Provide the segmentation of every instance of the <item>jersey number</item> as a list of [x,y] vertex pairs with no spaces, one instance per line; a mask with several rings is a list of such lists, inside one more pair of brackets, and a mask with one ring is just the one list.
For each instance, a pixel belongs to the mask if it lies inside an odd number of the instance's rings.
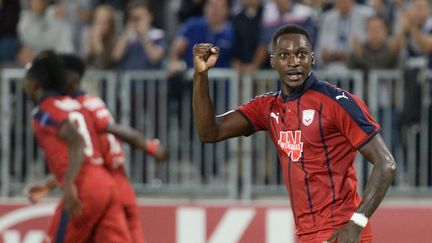
[[113,154],[117,154],[121,152],[121,146],[119,142],[115,137],[114,135],[108,133],[107,138],[109,142],[110,148],[110,153]]
[[86,156],[91,157],[93,154],[93,147],[90,134],[88,130],[84,116],[81,113],[77,112],[70,112],[69,114],[69,118],[71,122],[77,126],[78,131],[83,137],[85,142],[84,153]]

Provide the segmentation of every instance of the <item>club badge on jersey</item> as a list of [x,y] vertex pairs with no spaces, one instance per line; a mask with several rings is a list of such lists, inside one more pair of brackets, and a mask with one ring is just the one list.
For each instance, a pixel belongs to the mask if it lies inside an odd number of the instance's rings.
[[302,115],[302,121],[305,126],[307,126],[311,125],[314,119],[315,111],[316,110],[310,109],[305,109],[307,110],[303,110]]
[[301,158],[303,150],[303,142],[301,142],[302,131],[298,130],[296,131],[280,131],[279,137],[278,144],[283,151],[290,157],[292,161],[297,161]]

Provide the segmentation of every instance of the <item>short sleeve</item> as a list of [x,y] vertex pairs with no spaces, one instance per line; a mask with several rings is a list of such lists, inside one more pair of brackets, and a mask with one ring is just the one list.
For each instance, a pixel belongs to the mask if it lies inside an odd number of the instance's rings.
[[334,115],[336,125],[341,133],[344,135],[351,144],[357,150],[372,139],[381,129],[379,125],[372,117],[363,101],[356,96],[352,95],[347,92],[344,92],[347,98],[341,98],[335,101],[340,105],[335,105],[335,109],[333,112],[333,117]]
[[109,124],[113,122],[114,120],[111,114],[103,100],[98,97],[93,97],[87,96],[83,103],[85,109],[89,112],[92,119],[97,132],[98,133],[104,133]]
[[258,131],[263,130],[267,130],[267,126],[266,117],[268,117],[269,116],[264,114],[266,109],[263,107],[265,103],[262,97],[258,97],[254,99],[253,99],[249,102],[248,103],[241,106],[236,110],[238,112],[247,120],[251,127],[251,134]]
[[58,129],[60,125],[61,124],[68,119],[68,113],[59,109],[54,106],[50,106],[48,107],[41,107],[35,110],[33,114],[34,121],[38,123],[38,125],[42,128],[51,128]]

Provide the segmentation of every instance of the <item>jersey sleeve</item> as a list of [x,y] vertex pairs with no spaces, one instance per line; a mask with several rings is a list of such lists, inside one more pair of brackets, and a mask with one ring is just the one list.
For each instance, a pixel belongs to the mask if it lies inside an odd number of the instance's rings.
[[249,135],[255,132],[262,130],[267,130],[267,125],[265,117],[267,117],[264,113],[264,108],[263,110],[264,102],[262,98],[263,97],[256,97],[247,103],[238,107],[236,111],[238,112],[246,119],[250,126],[250,131],[251,131]]
[[341,99],[336,102],[340,105],[336,105],[333,114],[335,117],[335,122],[340,132],[344,135],[354,148],[358,150],[365,144],[371,140],[381,129],[378,123],[373,119],[368,110],[366,105],[361,99],[354,95],[344,92],[349,99]]
[[43,129],[44,128],[49,128],[57,130],[62,123],[68,119],[68,113],[59,109],[54,106],[51,106],[47,107],[41,107],[35,110],[33,114],[34,121]]
[[84,102],[84,106],[89,112],[94,123],[96,130],[97,133],[104,133],[109,124],[113,122],[114,120],[111,114],[103,100],[98,97],[93,97],[86,99]]

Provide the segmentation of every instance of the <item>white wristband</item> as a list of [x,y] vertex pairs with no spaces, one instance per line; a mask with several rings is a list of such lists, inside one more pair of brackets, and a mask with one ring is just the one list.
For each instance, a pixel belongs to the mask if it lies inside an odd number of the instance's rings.
[[353,213],[353,214],[350,220],[354,222],[357,225],[363,228],[367,225],[368,221],[368,219],[364,214],[358,213]]

